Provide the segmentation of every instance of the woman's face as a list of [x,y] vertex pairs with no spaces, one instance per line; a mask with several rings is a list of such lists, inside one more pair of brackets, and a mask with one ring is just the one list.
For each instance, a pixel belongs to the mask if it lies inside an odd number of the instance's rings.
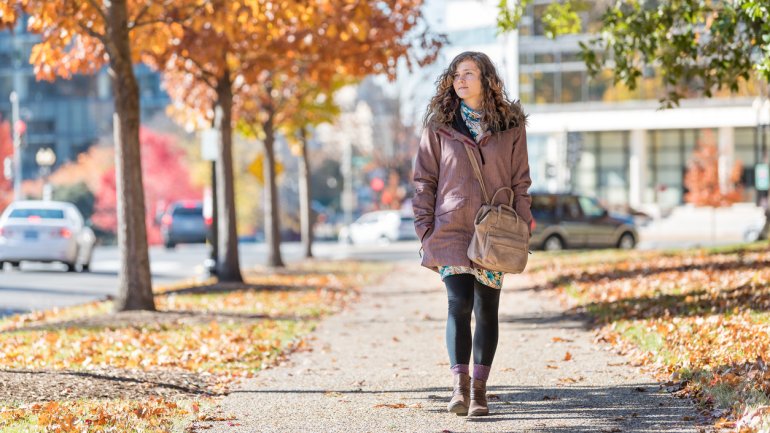
[[481,71],[473,60],[468,59],[463,61],[458,65],[453,77],[453,87],[458,96],[469,106],[474,109],[479,108],[482,98]]

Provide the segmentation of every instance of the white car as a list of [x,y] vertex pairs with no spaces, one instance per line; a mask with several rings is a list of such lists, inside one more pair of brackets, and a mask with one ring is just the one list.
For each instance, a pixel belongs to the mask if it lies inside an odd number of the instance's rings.
[[395,210],[384,210],[365,213],[354,222],[348,226],[341,229],[338,237],[340,242],[345,243],[359,244],[376,243],[387,243],[405,239],[415,239],[416,235],[414,229],[414,220],[411,215],[407,215]]
[[86,272],[90,270],[90,265],[95,242],[95,236],[92,230],[84,224],[83,217],[77,208],[72,203],[53,201],[18,201],[10,204],[0,216],[0,271],[7,262],[14,268],[18,268],[21,261],[29,261],[50,263],[59,262],[65,264],[68,272],[74,272],[79,264],[82,271]]

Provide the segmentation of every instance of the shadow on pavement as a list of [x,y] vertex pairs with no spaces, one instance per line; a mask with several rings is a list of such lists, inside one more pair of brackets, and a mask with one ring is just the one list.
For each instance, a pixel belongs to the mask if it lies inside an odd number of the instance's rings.
[[[692,425],[696,420],[683,418],[682,413],[691,413],[692,406],[687,399],[673,399],[667,393],[658,391],[656,384],[638,383],[617,387],[586,386],[548,387],[490,386],[488,391],[490,416],[466,418],[467,423],[495,423],[506,422],[506,427],[513,423],[521,423],[521,431],[556,432],[673,432]],[[236,390],[232,393],[255,394],[318,394],[320,398],[337,393],[342,399],[352,398],[356,395],[403,394],[398,400],[407,406],[400,410],[416,410],[438,414],[445,413],[448,418],[456,416],[446,412],[445,406],[449,399],[450,388],[439,387],[413,388],[401,388],[381,390],[351,389],[277,389],[273,390],[255,389]],[[399,410],[386,407],[372,409],[375,410]],[[461,433],[456,430],[450,430],[454,433]]]

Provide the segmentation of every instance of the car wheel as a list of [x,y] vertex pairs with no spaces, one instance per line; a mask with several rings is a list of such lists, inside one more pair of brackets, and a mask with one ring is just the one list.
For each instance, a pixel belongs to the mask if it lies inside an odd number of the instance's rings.
[[17,270],[21,269],[20,268],[20,262],[10,262],[12,269]]
[[6,262],[0,262],[0,271],[3,271],[5,267]]
[[69,273],[77,271],[76,270],[76,264],[74,263],[67,263],[65,264],[67,269],[65,270]]
[[86,263],[81,265],[81,272],[87,273],[90,272],[90,263]]
[[166,249],[174,249],[176,246],[176,244],[172,242],[165,242],[164,245]]
[[636,242],[632,234],[630,233],[624,233],[620,238],[618,242],[618,248],[627,250],[632,249],[635,247],[635,242]]
[[543,246],[544,251],[559,251],[564,249],[564,243],[562,239],[557,235],[551,235],[544,241]]

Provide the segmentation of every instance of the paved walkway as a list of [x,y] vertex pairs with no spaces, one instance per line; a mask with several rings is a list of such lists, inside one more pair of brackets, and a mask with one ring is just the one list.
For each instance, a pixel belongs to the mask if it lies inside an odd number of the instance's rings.
[[[345,312],[324,321],[315,332],[310,351],[295,353],[286,364],[262,372],[224,399],[221,409],[238,417],[233,421],[213,423],[213,428],[199,431],[228,432],[530,432],[699,432],[696,423],[704,423],[690,402],[660,391],[657,384],[606,347],[593,345],[593,335],[581,322],[564,316],[555,300],[527,288],[527,276],[507,276],[501,299],[501,324],[499,345],[489,384],[491,416],[474,418],[462,417],[445,412],[451,381],[444,340],[446,295],[437,275],[411,262],[402,264],[378,286],[364,289],[360,302]],[[564,361],[568,351],[573,359]]]

